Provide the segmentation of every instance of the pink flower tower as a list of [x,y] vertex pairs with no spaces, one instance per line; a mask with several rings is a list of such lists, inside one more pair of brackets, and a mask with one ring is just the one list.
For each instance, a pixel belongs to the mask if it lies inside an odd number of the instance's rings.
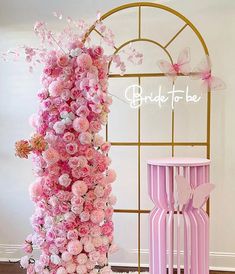
[[148,176],[149,194],[155,206],[150,215],[150,274],[173,274],[174,268],[177,268],[177,274],[182,273],[180,269],[184,269],[184,274],[209,274],[209,227],[208,216],[205,210],[205,204],[210,193],[215,186],[209,183],[209,168],[210,162],[208,159],[186,158],[167,158],[165,159],[148,160]]

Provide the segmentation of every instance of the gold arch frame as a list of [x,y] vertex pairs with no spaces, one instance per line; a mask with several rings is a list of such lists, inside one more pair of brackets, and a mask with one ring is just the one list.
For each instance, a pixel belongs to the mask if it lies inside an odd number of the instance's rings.
[[[114,53],[119,52],[124,47],[131,43],[141,41],[152,43],[162,48],[168,56],[171,62],[173,62],[172,58],[167,48],[177,37],[181,33],[188,27],[195,33],[203,48],[205,54],[209,56],[209,52],[205,42],[202,36],[192,22],[183,15],[175,10],[166,6],[160,4],[148,2],[136,2],[127,4],[114,8],[101,16],[100,20],[103,21],[108,17],[120,11],[131,8],[138,8],[138,37],[127,41],[118,47],[114,46]],[[172,149],[172,156],[174,156],[174,146],[201,146],[206,147],[206,157],[210,159],[210,137],[211,103],[211,94],[210,89],[208,89],[207,98],[207,123],[206,142],[175,142],[174,137],[174,109],[172,112],[171,126],[172,130],[171,142],[141,142],[140,135],[140,107],[138,110],[138,142],[110,142],[114,146],[138,146],[138,210],[128,209],[115,209],[114,212],[119,213],[133,214],[138,214],[138,274],[141,270],[140,236],[141,230],[141,214],[148,214],[151,210],[142,210],[141,205],[140,192],[141,188],[140,177],[140,152],[141,146],[170,146]],[[147,7],[160,9],[170,13],[182,20],[185,24],[179,30],[164,46],[156,41],[147,38],[143,38],[141,34],[141,20],[142,22],[141,11],[141,7]],[[121,75],[119,74],[109,74],[109,78],[138,78],[138,82],[140,86],[142,76],[143,77],[165,77],[164,73],[133,73]],[[94,31],[101,36],[103,35],[96,29],[94,23],[90,28],[86,34],[84,39],[84,43],[88,36]],[[210,205],[208,200],[207,205],[207,211],[209,215]],[[106,126],[106,138],[108,141],[108,126]],[[180,74],[177,76],[184,77],[184,75]],[[111,65],[111,61],[109,62],[109,69]]]

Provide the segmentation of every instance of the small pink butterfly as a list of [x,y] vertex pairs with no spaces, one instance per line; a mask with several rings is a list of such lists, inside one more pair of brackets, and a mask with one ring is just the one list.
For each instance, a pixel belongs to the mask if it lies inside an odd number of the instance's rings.
[[192,205],[194,208],[198,208],[202,207],[207,200],[209,195],[214,188],[216,186],[213,184],[207,183],[199,185],[199,186],[194,189],[192,189],[189,182],[182,176],[177,175],[175,177],[177,185],[178,202],[181,206],[184,205],[192,198]]
[[193,79],[200,79],[204,82],[202,84],[202,88],[204,91],[208,91],[209,88],[211,91],[222,90],[226,88],[226,86],[224,82],[219,78],[212,75],[211,72],[211,63],[210,59],[208,55],[206,55],[198,65],[193,69],[191,77]]
[[169,77],[174,81],[179,73],[181,73],[185,75],[187,75],[189,74],[191,70],[190,64],[190,49],[187,47],[181,52],[180,53],[177,60],[177,63],[172,64],[169,62],[164,60],[160,60],[158,61],[158,65],[160,69],[165,75]]

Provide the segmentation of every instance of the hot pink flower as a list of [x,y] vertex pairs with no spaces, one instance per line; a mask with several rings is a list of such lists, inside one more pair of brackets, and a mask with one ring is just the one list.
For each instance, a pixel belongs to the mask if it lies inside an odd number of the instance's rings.
[[78,148],[77,144],[75,143],[70,143],[66,145],[66,149],[67,153],[71,154],[72,155],[76,153]]

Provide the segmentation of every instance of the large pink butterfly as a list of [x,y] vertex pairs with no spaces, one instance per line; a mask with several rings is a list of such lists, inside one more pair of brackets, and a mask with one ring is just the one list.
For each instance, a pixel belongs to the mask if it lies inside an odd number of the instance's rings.
[[181,51],[178,57],[177,62],[172,64],[169,62],[164,60],[160,60],[158,61],[158,65],[160,69],[163,73],[174,81],[176,79],[177,75],[178,74],[183,73],[181,74],[187,75],[189,74],[191,70],[190,65],[190,50],[187,46],[182,52]]
[[194,208],[198,208],[202,207],[207,200],[212,190],[214,189],[215,185],[210,183],[201,184],[194,189],[192,189],[189,182],[183,176],[177,175],[175,177],[177,185],[178,202],[180,206],[185,205],[192,197],[192,205]]
[[224,82],[219,78],[211,74],[211,63],[210,59],[208,55],[206,55],[198,65],[193,69],[191,77],[193,79],[200,79],[203,81],[202,84],[202,90],[207,91],[208,91],[209,88],[212,91],[222,90],[226,88],[226,86]]

